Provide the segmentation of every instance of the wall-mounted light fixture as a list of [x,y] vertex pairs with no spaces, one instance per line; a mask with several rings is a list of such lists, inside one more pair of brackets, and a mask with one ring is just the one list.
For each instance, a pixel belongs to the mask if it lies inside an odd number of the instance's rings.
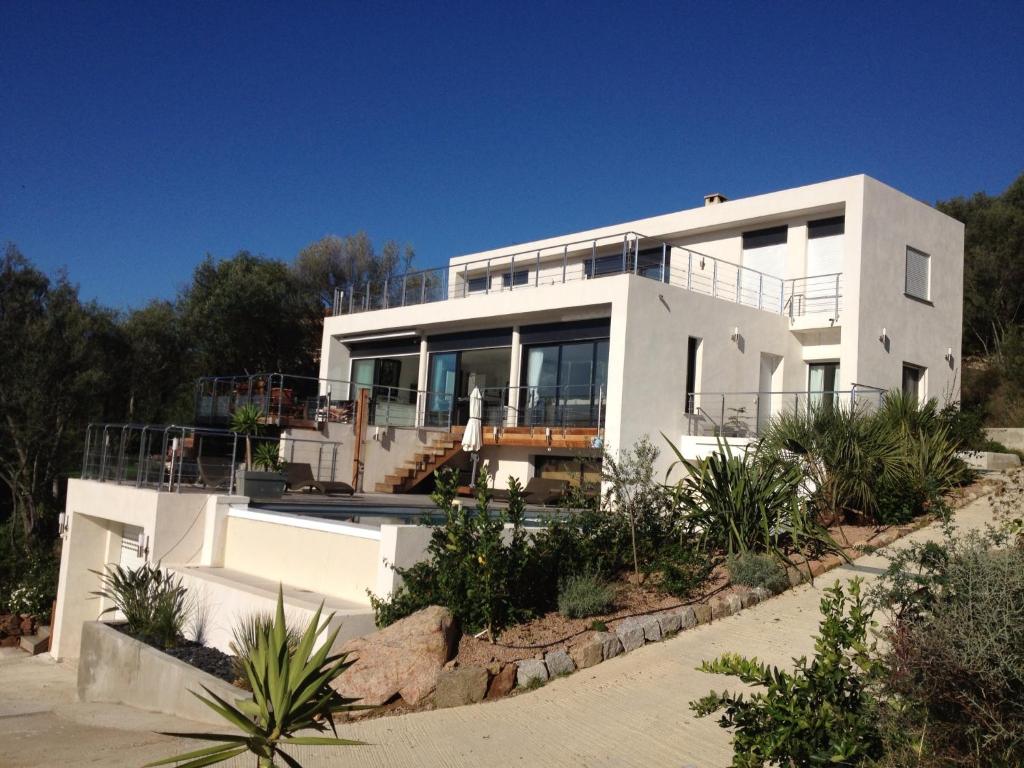
[[740,330],[737,325],[732,331],[730,338],[734,343],[739,339],[740,335]]
[[878,339],[880,343],[885,344],[888,342],[889,338],[887,334],[887,328],[883,327],[879,336]]
[[59,512],[58,521],[58,532],[59,536],[63,537],[67,533],[68,529],[68,517],[66,511]]
[[947,350],[944,356],[945,360],[949,363],[953,363],[953,351],[951,347],[946,349]]
[[149,550],[148,545],[148,536],[146,535],[144,530],[140,530],[137,542],[137,556],[144,558],[148,557]]

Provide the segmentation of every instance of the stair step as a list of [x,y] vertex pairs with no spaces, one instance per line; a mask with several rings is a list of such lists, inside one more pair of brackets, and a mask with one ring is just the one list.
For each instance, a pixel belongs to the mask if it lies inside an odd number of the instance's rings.
[[46,626],[37,627],[37,632],[32,635],[23,635],[20,639],[20,648],[24,651],[32,655],[37,655],[47,651],[50,644],[50,628]]

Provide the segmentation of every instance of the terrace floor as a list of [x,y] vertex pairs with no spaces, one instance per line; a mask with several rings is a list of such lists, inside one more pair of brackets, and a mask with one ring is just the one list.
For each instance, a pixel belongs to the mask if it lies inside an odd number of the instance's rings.
[[[551,683],[540,689],[487,704],[368,720],[338,727],[340,736],[368,741],[369,746],[325,749],[299,748],[292,752],[306,767],[345,765],[385,768],[499,765],[548,766],[677,766],[724,767],[731,761],[730,736],[711,719],[694,719],[687,702],[725,684],[727,679],[695,671],[700,661],[729,650],[758,657],[770,663],[790,667],[792,656],[811,653],[819,619],[818,605],[823,589],[837,580],[858,576],[870,582],[886,567],[887,559],[880,553],[863,557],[816,580],[733,616],[699,627]],[[0,651],[0,764],[14,768],[42,765],[83,766],[137,765],[196,747],[191,743],[153,734],[155,730],[208,730],[202,726],[115,705],[82,704],[74,701],[75,674],[66,665],[5,650]],[[960,530],[980,528],[994,519],[988,497],[982,497],[955,513]],[[939,539],[941,532],[934,524],[898,541]],[[251,766],[251,760],[237,759],[229,766]]]

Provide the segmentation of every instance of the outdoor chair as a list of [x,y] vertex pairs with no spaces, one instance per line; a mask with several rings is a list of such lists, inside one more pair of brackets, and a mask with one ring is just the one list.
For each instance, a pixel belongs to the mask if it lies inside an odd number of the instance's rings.
[[352,496],[355,492],[352,486],[342,481],[323,481],[315,479],[310,463],[288,463],[285,468],[286,480],[286,487],[293,492],[316,490],[325,495],[342,494]]
[[200,457],[197,462],[200,481],[204,487],[216,489],[224,489],[229,487],[231,479],[232,467],[230,460],[216,457]]

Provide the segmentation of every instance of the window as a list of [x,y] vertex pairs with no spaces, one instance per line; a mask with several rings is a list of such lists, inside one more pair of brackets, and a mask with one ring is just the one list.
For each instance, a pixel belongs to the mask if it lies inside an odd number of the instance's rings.
[[928,254],[908,246],[906,250],[906,262],[905,295],[926,301],[929,301],[930,268],[930,258]]
[[594,426],[603,418],[607,386],[607,367],[609,344],[607,338],[593,341],[546,344],[527,347],[524,354],[523,383],[519,402],[521,423],[525,426],[540,425],[563,425]]
[[840,370],[838,362],[823,362],[821,363],[810,363],[808,367],[808,384],[809,400],[812,406],[821,404],[828,405],[835,404]]
[[786,225],[774,227],[743,233],[743,249],[747,250],[771,246],[782,245],[787,244],[788,228]]
[[845,224],[845,216],[839,216],[826,219],[822,219],[808,222],[808,239],[816,239],[835,236],[844,234]]
[[488,279],[486,275],[478,277],[472,277],[468,279],[467,283],[468,293],[483,292],[488,290]]
[[922,400],[924,394],[923,390],[925,378],[926,369],[912,364],[904,363],[902,373],[902,392],[906,395]]
[[[738,302],[750,306],[781,306],[782,294],[782,278],[786,276],[788,227],[784,225],[743,233],[742,239],[743,243],[742,266],[746,268],[741,273]],[[764,279],[759,272],[768,277]]]
[[670,267],[670,249],[659,246],[642,250],[635,257],[631,251],[624,260],[621,253],[587,259],[584,262],[584,271],[587,278],[591,278],[627,272],[631,273],[635,272],[641,276],[660,281],[664,281]]
[[701,339],[694,337],[689,337],[687,351],[686,388],[686,398],[684,406],[685,413],[695,413],[695,391],[697,376],[698,357],[701,343]]
[[529,270],[517,270],[511,276],[508,272],[501,274],[501,282],[502,288],[506,288],[528,284],[529,280]]

